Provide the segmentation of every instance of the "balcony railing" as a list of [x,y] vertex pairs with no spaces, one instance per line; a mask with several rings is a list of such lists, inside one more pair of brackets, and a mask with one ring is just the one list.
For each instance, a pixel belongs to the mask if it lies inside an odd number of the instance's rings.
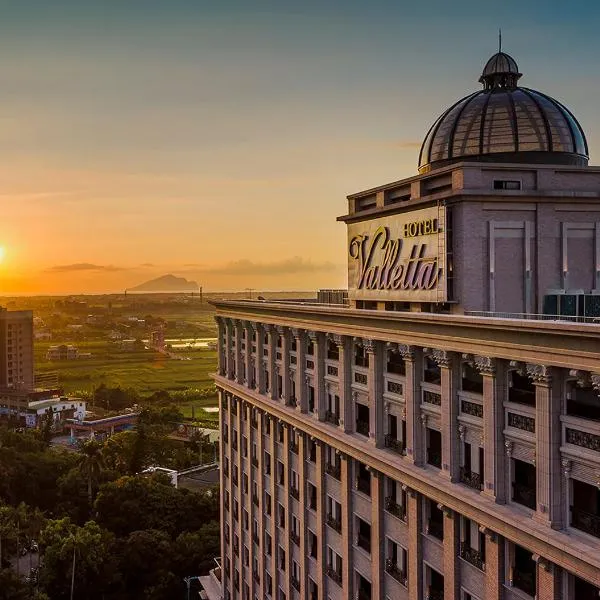
[[436,406],[441,406],[441,394],[427,390],[423,391],[423,402],[429,404]]
[[338,376],[338,367],[332,365],[328,365],[327,368],[327,374],[331,376]]
[[326,519],[326,521],[327,525],[339,533],[341,533],[342,527],[341,518],[335,516],[331,514],[327,514]]
[[299,534],[293,531],[291,532],[290,533],[290,538],[293,543],[298,546],[300,545],[300,538]]
[[531,433],[535,433],[535,418],[515,413],[509,412],[507,413],[508,420],[508,426]]
[[331,411],[327,410],[325,414],[325,421],[329,423],[333,424],[337,426],[339,425],[339,415]]
[[485,571],[485,561],[483,556],[481,552],[476,550],[472,548],[465,542],[461,542],[460,547],[460,557],[482,571]]
[[330,566],[327,566],[326,570],[328,577],[332,579],[334,581],[339,585],[341,585],[342,579],[342,575],[341,570],[337,570]]
[[356,383],[358,383],[362,385],[367,385],[368,381],[367,375],[362,373],[355,373],[354,379]]
[[357,536],[357,546],[363,549],[369,553],[371,552],[371,541],[370,536],[367,536],[359,533]]
[[290,441],[289,444],[289,448],[291,452],[297,454],[299,449],[299,444],[296,442]]
[[370,422],[357,420],[356,423],[356,432],[363,435],[368,437],[369,435],[370,425],[369,427],[369,423]]
[[325,469],[327,474],[328,474],[339,480],[341,479],[341,464],[337,463],[337,464],[326,463]]
[[298,591],[300,591],[300,581],[295,576],[291,575],[290,578],[290,583],[292,587]]
[[258,458],[256,457],[252,457],[251,462],[253,466],[258,468],[259,464],[258,462]]
[[360,589],[357,592],[357,600],[373,600],[370,592],[366,590],[358,588]]
[[258,495],[254,494],[253,493],[252,498],[253,504],[257,506],[259,505],[259,500]]
[[571,525],[576,528],[596,537],[600,537],[600,516],[583,510],[575,506],[571,506]]
[[427,533],[432,536],[440,540],[443,540],[444,534],[443,522],[438,521],[429,519],[427,529]]
[[384,443],[385,447],[403,456],[405,452],[405,445],[403,441],[399,440],[390,434],[386,434],[384,438]]
[[477,403],[466,400],[461,400],[461,412],[464,414],[480,418],[483,418],[483,408],[482,404]]
[[253,570],[253,577],[257,584],[260,585],[260,576],[259,572],[255,570],[254,572]]
[[385,507],[386,511],[400,519],[405,521],[406,516],[405,507],[398,504],[394,498],[390,496],[385,498]]
[[396,562],[388,558],[385,563],[385,571],[389,574],[401,584],[406,586],[407,582],[407,578],[406,574],[401,571],[398,566]]
[[290,495],[297,500],[299,500],[300,494],[300,492],[298,488],[292,487],[290,489]]
[[473,472],[469,470],[464,467],[460,467],[460,482],[476,490],[481,491],[482,489],[482,483],[480,474]]
[[513,482],[513,493],[512,500],[529,508],[535,511],[536,507],[536,489],[525,485],[517,482]]
[[296,408],[298,404],[295,396],[291,396],[289,399],[289,406]]
[[254,544],[259,545],[260,541],[258,534],[254,533],[253,532],[252,539]]
[[224,443],[228,443],[229,439],[229,436],[227,431],[223,432],[223,441]]
[[513,586],[532,596],[536,595],[535,573],[526,572],[520,572],[516,567],[513,571],[513,578],[512,580]]

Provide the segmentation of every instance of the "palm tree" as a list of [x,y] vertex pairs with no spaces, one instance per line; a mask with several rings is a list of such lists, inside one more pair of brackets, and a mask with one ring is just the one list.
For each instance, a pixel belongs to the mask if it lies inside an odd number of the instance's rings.
[[103,444],[92,439],[82,444],[80,448],[81,460],[80,458],[79,469],[83,476],[87,479],[88,489],[88,498],[91,507],[93,503],[93,488],[98,482],[100,475],[104,468],[104,458],[102,452]]

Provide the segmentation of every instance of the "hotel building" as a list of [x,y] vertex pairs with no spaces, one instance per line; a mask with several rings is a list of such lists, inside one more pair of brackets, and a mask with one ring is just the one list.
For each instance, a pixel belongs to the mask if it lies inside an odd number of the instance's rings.
[[566,107],[543,93],[520,86],[518,64],[504,52],[490,58],[480,79],[484,88],[455,103],[434,122],[422,145],[417,176],[348,196],[348,213],[339,219],[348,227],[348,304],[259,301],[216,301],[220,361],[216,377],[221,407],[221,566],[217,594],[227,600],[370,600],[531,600],[583,600],[599,598],[600,578],[600,168],[588,166],[588,147],[580,125]]

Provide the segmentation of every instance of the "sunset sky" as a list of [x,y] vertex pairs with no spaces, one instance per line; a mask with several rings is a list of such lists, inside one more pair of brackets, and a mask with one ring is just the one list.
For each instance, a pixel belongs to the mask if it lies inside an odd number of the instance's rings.
[[304,289],[345,286],[345,228],[334,219],[347,211],[346,194],[415,174],[419,146],[430,124],[448,105],[480,86],[477,81],[484,63],[497,49],[497,27],[503,28],[504,49],[516,59],[523,74],[522,84],[556,96],[575,113],[587,134],[593,164],[600,162],[600,3],[583,0],[564,2],[502,0],[357,1],[99,0],[0,0],[0,194],[2,200],[0,294],[119,291],[166,272],[196,280],[207,290],[244,289]]

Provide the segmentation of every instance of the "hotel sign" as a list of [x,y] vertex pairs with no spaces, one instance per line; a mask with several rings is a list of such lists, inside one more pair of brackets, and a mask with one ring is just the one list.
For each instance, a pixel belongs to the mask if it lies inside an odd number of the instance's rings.
[[446,302],[446,262],[445,209],[437,206],[348,225],[348,252],[349,298],[356,300],[367,300],[421,302]]

